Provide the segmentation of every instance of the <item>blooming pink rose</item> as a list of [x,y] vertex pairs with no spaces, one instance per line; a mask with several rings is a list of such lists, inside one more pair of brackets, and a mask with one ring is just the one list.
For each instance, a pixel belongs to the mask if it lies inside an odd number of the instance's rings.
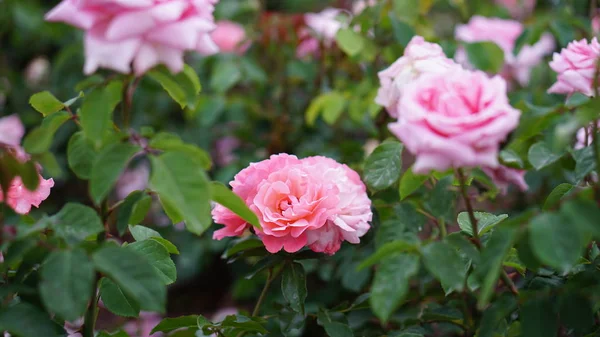
[[[308,245],[313,251],[334,254],[344,240],[355,243],[368,231],[372,215],[370,208],[371,203],[366,193],[366,188],[357,173],[346,166],[324,157],[311,157],[300,160],[287,154],[273,155],[267,160],[254,164],[238,173],[231,184],[233,189],[258,216],[262,228],[256,231],[268,251],[274,253],[282,249],[288,252],[295,252]],[[214,233],[214,238],[220,239],[226,236],[239,236],[249,225],[221,205],[217,205],[213,210],[213,217],[216,223],[220,223],[226,226]]]
[[549,64],[552,69],[558,73],[556,82],[548,90],[549,93],[567,94],[569,95],[578,92],[588,96],[594,96],[593,81],[600,52],[600,45],[595,37],[594,37],[589,44],[586,39],[570,42],[567,47],[562,49],[560,53],[554,53],[553,59]]
[[409,151],[416,155],[416,161],[413,167],[414,173],[426,173],[432,170],[443,171],[450,168],[471,167],[479,166],[495,168],[499,165],[497,159],[499,145],[518,124],[520,112],[509,105],[506,93],[506,83],[499,75],[492,78],[480,71],[454,70],[441,74],[426,74],[407,87],[400,101],[401,115],[398,122],[390,124],[389,128],[405,145]]
[[414,36],[404,50],[404,55],[397,60],[388,68],[378,73],[381,87],[379,89],[375,101],[379,105],[384,106],[392,117],[398,117],[398,103],[406,86],[423,74],[428,73],[442,73],[447,71],[452,68],[461,67],[451,60],[447,58],[442,49],[438,44],[427,42],[420,36]]
[[21,140],[25,133],[25,129],[19,118],[16,114],[0,118],[0,142],[6,145],[17,146],[20,144]]
[[[30,212],[32,206],[37,207],[49,196],[50,190],[54,185],[53,179],[46,180],[40,175],[39,185],[35,191],[29,191],[23,184],[21,177],[15,177],[11,182],[7,189],[6,198],[1,188],[0,191],[0,202],[5,202],[16,212],[20,214],[26,214]],[[19,118],[15,115],[0,118],[0,143],[4,143],[7,150],[11,152],[19,160],[25,162],[30,158],[19,145],[24,132],[24,127]]]
[[250,41],[246,41],[246,33],[244,27],[234,22],[224,20],[216,22],[216,29],[212,31],[211,36],[213,40],[221,52],[243,54],[251,45]]
[[213,54],[219,50],[211,38],[210,33],[215,27],[213,15],[214,6],[217,0],[64,0],[46,15],[47,21],[61,21],[85,30],[85,48],[86,60],[84,70],[86,74],[94,73],[98,67],[109,68],[124,73],[129,73],[132,61],[136,75],[140,75],[156,65],[163,63],[174,73],[180,72],[184,66],[183,56],[185,51],[194,50],[204,54]]
[[525,191],[529,188],[524,178],[526,171],[512,168],[501,165],[495,168],[482,167],[483,172],[491,178],[493,182],[499,189],[503,194],[506,194],[508,190],[508,186],[512,184],[516,185],[521,191]]
[[[498,45],[504,51],[504,61],[505,65],[500,74],[507,79],[515,78],[522,85],[526,85],[529,81],[531,69],[537,65],[542,61],[544,56],[550,53],[554,50],[555,46],[554,40],[551,34],[547,33],[542,35],[539,41],[533,45],[527,45],[523,46],[516,57],[513,53],[517,38],[520,36],[524,29],[522,24],[518,21],[484,17],[480,16],[473,16],[468,24],[456,26],[455,35],[457,40],[468,43],[481,42],[492,42]],[[467,68],[473,68],[468,61],[466,53],[463,48],[459,48],[455,55],[456,61]]]
[[317,55],[319,52],[319,41],[322,41],[323,45],[328,48],[332,46],[335,41],[336,35],[339,29],[343,28],[347,25],[338,17],[343,13],[341,9],[333,8],[327,8],[318,13],[306,13],[304,16],[305,22],[307,27],[299,32],[299,36],[302,40],[298,45],[296,53],[298,57],[304,57],[308,55]]
[[499,5],[506,7],[512,16],[516,18],[523,18],[527,16],[533,12],[536,4],[536,0],[496,0],[495,2]]

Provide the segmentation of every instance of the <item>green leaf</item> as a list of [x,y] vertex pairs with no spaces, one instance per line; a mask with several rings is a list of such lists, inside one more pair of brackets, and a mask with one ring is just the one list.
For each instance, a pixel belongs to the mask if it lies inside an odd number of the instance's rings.
[[212,89],[219,93],[223,93],[227,91],[237,84],[242,78],[242,73],[239,65],[231,57],[226,59],[219,59],[211,74],[211,78],[210,85]]
[[596,169],[596,163],[594,151],[592,145],[587,147],[573,151],[572,155],[576,163],[575,172],[575,180],[580,181],[587,176],[591,172]]
[[424,208],[437,218],[441,218],[447,221],[450,221],[455,213],[454,208],[456,200],[456,193],[451,188],[453,183],[454,177],[450,175],[439,180],[424,201]]
[[197,103],[196,108],[193,112],[194,116],[198,115],[198,120],[201,126],[209,127],[215,124],[215,123],[225,110],[227,102],[223,96],[219,95],[212,95],[208,96],[204,95],[199,98]]
[[445,292],[448,294],[454,291],[462,291],[465,282],[466,274],[465,264],[460,256],[452,246],[445,242],[440,241],[428,244],[421,249],[421,252],[425,266],[429,271],[432,274],[440,281]]
[[504,52],[499,46],[492,42],[476,42],[474,43],[465,43],[465,49],[469,62],[478,69],[492,73],[499,73],[504,64]]
[[57,236],[63,238],[68,244],[73,245],[77,244],[89,237],[97,234],[103,231],[104,227],[101,220],[94,209],[77,203],[67,203],[61,210],[61,211],[52,217],[53,227]]
[[350,325],[338,322],[327,322],[323,324],[323,326],[326,332],[329,337],[353,337],[354,335],[353,331],[352,330],[349,326]]
[[559,325],[557,316],[553,309],[554,307],[553,302],[549,299],[534,299],[527,302],[521,307],[520,312],[522,331],[522,336],[533,337],[541,337],[556,336],[557,334]]
[[578,228],[583,234],[590,233],[596,238],[600,238],[600,223],[596,220],[600,219],[600,210],[595,202],[588,200],[581,200],[577,199],[575,200],[571,200],[562,205],[560,212],[564,220],[567,220]]
[[233,245],[225,251],[222,255],[222,259],[227,259],[241,252],[251,249],[265,247],[261,240],[251,236],[239,239],[233,242]]
[[61,110],[64,106],[64,104],[56,98],[53,94],[48,91],[44,91],[35,94],[30,97],[29,103],[35,110],[39,112],[45,117],[53,113]]
[[111,312],[117,315],[125,317],[137,317],[140,311],[139,304],[124,293],[115,282],[108,278],[105,277],[101,279],[99,289],[101,298],[105,307]]
[[516,310],[517,306],[516,298],[512,295],[503,294],[493,304],[484,311],[477,337],[494,337],[495,330],[501,322],[503,320]]
[[416,34],[415,30],[408,24],[402,21],[397,19],[393,12],[389,13],[390,22],[392,26],[392,31],[395,39],[401,46],[406,47],[410,41]]
[[397,181],[401,173],[402,165],[402,156],[403,146],[400,142],[393,141],[383,143],[376,148],[370,156],[366,159],[364,171],[364,180],[369,187],[375,191],[382,190],[391,186]]
[[569,270],[578,260],[585,243],[581,234],[578,230],[578,226],[573,225],[558,214],[554,213],[543,213],[532,219],[529,226],[530,242],[533,251],[540,261],[550,266],[563,271]]
[[326,123],[331,124],[335,123],[345,108],[346,100],[342,93],[332,91],[320,95],[312,100],[305,114],[306,121],[309,126],[313,126],[315,123],[319,115],[322,115]]
[[558,205],[561,199],[573,189],[574,185],[567,183],[562,183],[553,189],[551,193],[547,197],[543,207],[544,210],[549,210]]
[[44,119],[41,125],[30,132],[25,138],[23,142],[23,146],[27,153],[34,154],[40,154],[46,152],[52,144],[56,131],[67,121],[71,118],[68,112],[62,111],[50,115]]
[[[495,215],[490,213],[482,212],[474,212],[475,217],[477,221],[478,229],[478,234],[481,235],[487,232],[499,223],[508,218],[508,214]],[[460,212],[457,218],[457,221],[462,231],[472,236],[473,234],[472,224],[471,223],[468,212]]]
[[194,315],[187,316],[182,316],[174,318],[165,318],[157,325],[152,329],[151,334],[158,332],[163,332],[167,333],[178,329],[185,328],[198,329],[198,319],[202,316]]
[[561,158],[562,154],[555,153],[550,149],[546,143],[542,142],[538,142],[530,147],[528,154],[528,159],[531,164],[538,170],[539,170],[552,164]]
[[171,254],[179,254],[179,252],[175,245],[169,241],[163,238],[159,233],[154,230],[150,228],[139,225],[135,226],[129,226],[129,230],[136,241],[153,240],[164,246],[167,251]]
[[93,164],[97,155],[92,142],[87,139],[82,131],[74,133],[68,142],[67,153],[68,165],[77,176],[82,179],[89,179],[90,177]]
[[90,94],[86,95],[81,107],[79,118],[81,126],[86,137],[93,143],[96,148],[100,147],[106,133],[111,128],[112,117],[113,111],[122,98],[123,83],[119,81],[112,81],[105,87],[94,89]]
[[176,281],[177,276],[175,264],[170,257],[168,250],[163,245],[156,241],[152,240],[144,240],[135,242],[126,246],[127,249],[130,249],[135,251],[145,258],[149,262],[152,267],[154,267],[161,279],[166,285],[170,284]]
[[419,257],[411,254],[400,254],[384,259],[376,271],[372,285],[371,290],[370,304],[373,311],[378,318],[384,322],[387,322],[392,313],[400,306],[408,293],[410,278],[418,273],[419,265]]
[[410,24],[415,24],[419,16],[420,12],[420,6],[419,2],[422,0],[393,0],[393,7],[394,13],[399,19],[404,21]]
[[25,337],[61,337],[65,336],[65,332],[63,328],[51,320],[46,313],[31,304],[23,302],[9,307],[4,307],[0,312],[0,331],[6,331],[14,336]]
[[251,318],[241,315],[228,315],[221,323],[222,327],[230,328],[234,328],[238,330],[250,332],[257,332],[261,334],[265,334],[269,332],[258,322]]
[[585,296],[574,293],[567,293],[560,297],[560,301],[559,310],[561,323],[567,327],[574,330],[576,335],[583,335],[588,332],[594,325],[595,321],[594,314],[594,310],[591,303]]
[[129,143],[114,143],[103,149],[98,155],[92,166],[90,181],[90,194],[94,202],[98,205],[104,200],[113,187],[116,182],[125,169],[129,161],[140,149],[140,147]]
[[403,175],[400,180],[399,192],[400,194],[400,200],[404,200],[407,197],[413,193],[422,186],[424,182],[428,179],[428,175],[421,175],[413,173],[411,166]]
[[255,213],[251,211],[242,199],[238,195],[234,193],[228,188],[220,182],[211,182],[211,194],[212,198],[215,202],[220,204],[227,208],[255,227],[260,229],[260,223]]
[[352,57],[358,54],[363,48],[365,43],[363,36],[356,32],[351,28],[339,29],[336,35],[336,40],[339,47],[347,54]]
[[187,155],[189,159],[195,161],[199,165],[206,170],[210,169],[212,164],[210,156],[206,151],[194,145],[184,143],[178,136],[167,133],[158,133],[150,142],[150,147],[154,149],[170,152],[180,152]]
[[41,273],[41,281],[39,286],[40,294],[45,305],[48,310],[57,314],[66,320],[73,321],[82,316],[85,312],[94,287],[95,274],[93,266],[91,262],[84,251],[80,249],[70,251],[56,251],[50,254],[42,266]]
[[152,311],[163,313],[165,311],[166,297],[166,288],[155,268],[150,265],[144,257],[132,249],[127,249],[111,246],[105,246],[94,253],[92,258],[97,270],[103,273],[110,278],[129,296],[139,304],[141,310]]
[[524,168],[524,164],[522,159],[521,158],[514,150],[509,149],[505,149],[501,151],[500,152],[499,156],[502,161],[502,163],[508,166],[521,169]]
[[[116,227],[120,235],[122,235],[130,224],[132,224],[130,220],[135,207],[137,203],[145,197],[145,193],[142,191],[134,191],[127,196],[122,203],[118,208],[117,212]],[[132,223],[135,225],[138,223]]]
[[195,71],[191,67],[186,64],[184,67],[183,71],[177,74],[173,74],[164,66],[157,67],[149,72],[148,71],[148,76],[159,83],[168,94],[180,105],[182,109],[188,106],[194,108],[198,94],[200,93],[201,89],[200,81]]
[[283,295],[287,302],[293,310],[301,314],[304,314],[304,303],[307,296],[306,279],[304,268],[302,265],[296,262],[293,262],[286,265],[283,271],[281,285]]
[[358,268],[359,270],[373,265],[377,263],[383,259],[388,257],[397,253],[414,252],[419,252],[419,247],[417,244],[401,240],[396,240],[391,242],[388,242],[383,245],[372,255],[359,264]]
[[163,206],[165,201],[171,207],[185,220],[187,229],[198,235],[205,231],[212,223],[211,214],[210,197],[210,186],[205,172],[185,155],[177,152],[167,152],[157,157],[151,157],[152,167],[152,171],[151,184],[159,195]]

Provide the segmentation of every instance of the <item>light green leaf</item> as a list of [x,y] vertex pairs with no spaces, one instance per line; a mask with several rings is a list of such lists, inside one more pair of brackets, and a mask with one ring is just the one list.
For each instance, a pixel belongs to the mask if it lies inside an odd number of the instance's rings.
[[528,159],[531,164],[538,170],[539,170],[552,164],[561,158],[562,154],[555,153],[548,147],[546,143],[542,142],[538,142],[530,147],[528,154]]
[[385,189],[393,185],[398,179],[401,173],[402,165],[402,156],[403,146],[401,143],[394,141],[389,141],[383,143],[376,148],[370,156],[366,159],[363,177],[367,185],[370,188],[376,191]]
[[211,78],[210,85],[212,89],[219,93],[223,93],[227,91],[237,84],[242,78],[242,73],[239,65],[235,61],[234,59],[229,58],[225,59],[219,59],[211,74]]
[[411,166],[403,175],[400,180],[399,192],[400,194],[400,200],[403,200],[414,192],[422,186],[424,182],[428,179],[428,175],[421,175],[413,173]]
[[309,126],[313,126],[315,123],[319,115],[322,115],[326,123],[333,124],[339,118],[345,107],[346,103],[346,99],[341,93],[334,91],[325,93],[318,96],[312,100],[305,114],[306,121]]
[[162,203],[166,204],[185,220],[187,229],[198,235],[205,231],[212,223],[210,202],[211,198],[210,193],[210,186],[205,172],[192,161],[184,154],[177,152],[166,152],[159,156],[155,157],[151,157],[152,167],[151,185],[159,195]]
[[53,113],[61,110],[64,106],[64,104],[56,98],[53,94],[48,91],[44,91],[35,94],[30,97],[29,103],[35,110],[39,112],[45,117]]
[[184,143],[177,135],[166,133],[159,133],[151,139],[149,146],[154,149],[171,152],[180,152],[186,154],[190,160],[195,161],[199,165],[206,170],[210,169],[212,164],[210,155],[202,149],[194,145]]
[[179,252],[175,245],[169,241],[165,239],[156,231],[150,228],[139,225],[135,226],[129,226],[129,230],[136,241],[152,240],[158,242],[166,248],[169,253],[174,254],[179,254]]
[[[508,214],[495,215],[490,213],[484,212],[474,212],[475,217],[477,221],[478,229],[478,234],[481,235],[487,232],[499,223],[508,218]],[[462,231],[472,236],[473,235],[473,231],[468,212],[460,212],[457,218],[457,221]]]
[[158,332],[163,332],[167,333],[177,329],[186,328],[196,330],[198,329],[198,320],[200,316],[196,315],[190,315],[188,316],[182,316],[174,318],[165,318],[157,325],[152,329],[151,334]]
[[140,149],[140,147],[129,143],[114,143],[103,149],[98,155],[92,166],[90,181],[90,194],[93,200],[97,205],[101,203],[112,189],[119,177],[125,169],[129,161]]
[[126,248],[136,251],[146,259],[155,269],[163,282],[167,285],[176,281],[176,268],[166,248],[161,244],[153,240],[144,240],[132,243],[126,246]]
[[255,213],[251,211],[242,199],[238,195],[234,193],[228,188],[220,182],[211,182],[211,195],[213,200],[227,208],[255,227],[260,228],[260,223]]
[[148,76],[159,83],[171,97],[180,105],[182,109],[187,106],[194,108],[197,98],[197,97],[201,90],[200,80],[194,69],[186,64],[184,67],[183,71],[177,74],[172,74],[166,67],[160,66],[148,72]]
[[61,211],[52,217],[53,227],[57,236],[63,238],[68,244],[73,245],[77,244],[83,241],[87,238],[103,231],[104,227],[101,220],[95,210],[89,207],[75,203],[67,203],[61,210]]
[[67,149],[67,157],[69,166],[78,177],[82,179],[89,179],[94,161],[97,155],[92,142],[87,139],[81,131],[74,134],[70,138]]
[[79,117],[81,126],[85,135],[94,145],[97,149],[101,145],[105,135],[111,126],[113,111],[122,98],[123,83],[119,81],[112,81],[105,87],[95,89],[89,94],[85,98],[82,104]]
[[339,47],[347,54],[352,57],[360,53],[364,46],[364,37],[362,36],[351,28],[339,29],[336,35],[336,40]]
[[23,146],[26,151],[31,154],[40,154],[47,151],[52,144],[56,131],[67,121],[71,118],[68,112],[63,111],[61,112],[53,113],[44,119],[41,125],[30,132],[25,138],[23,142]]
[[425,246],[420,250],[423,257],[423,261],[426,267],[441,283],[446,295],[454,291],[462,291],[465,282],[466,274],[465,264],[456,250],[446,242],[441,241],[431,243]]
[[152,311],[163,313],[165,312],[166,297],[166,287],[162,281],[155,268],[150,265],[145,258],[132,249],[121,248],[112,246],[105,246],[94,253],[92,258],[97,270],[103,273],[107,276],[119,286],[127,296],[129,296],[139,304],[141,310]]
[[118,285],[108,278],[105,277],[101,279],[99,289],[101,298],[105,307],[111,312],[117,315],[125,317],[137,317],[140,311],[139,304],[128,296],[120,289]]
[[473,43],[465,43],[465,49],[469,62],[478,69],[492,73],[499,73],[503,66],[504,62],[504,52],[499,46],[492,42],[477,42]]
[[94,287],[95,273],[93,266],[86,254],[82,249],[78,249],[71,251],[56,251],[50,254],[42,266],[41,273],[42,280],[39,285],[40,294],[45,306],[51,312],[55,313],[66,320],[73,321],[82,316],[85,312]]

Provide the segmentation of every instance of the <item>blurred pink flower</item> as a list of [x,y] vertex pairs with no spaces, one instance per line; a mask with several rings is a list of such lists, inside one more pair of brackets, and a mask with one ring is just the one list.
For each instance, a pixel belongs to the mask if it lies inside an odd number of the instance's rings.
[[[591,124],[587,127],[581,128],[577,131],[576,138],[576,142],[574,147],[576,150],[584,148],[592,144],[593,140],[592,131],[593,133],[593,123],[589,123]],[[600,128],[600,121],[596,121],[597,124]]]
[[440,74],[426,74],[407,87],[400,101],[401,115],[397,122],[389,125],[390,131],[401,140],[409,151],[417,157],[413,169],[414,173],[426,173],[432,170],[444,171],[450,168],[473,167],[478,166],[496,168],[499,164],[497,158],[500,144],[513,129],[518,125],[520,112],[509,105],[506,90],[506,83],[500,76],[490,78],[480,71],[455,70]]
[[510,13],[512,17],[521,19],[531,14],[534,9],[536,4],[536,0],[495,0],[496,3],[505,7]]
[[377,0],[358,0],[353,3],[352,10],[353,15],[358,15],[364,11],[367,7],[371,7],[376,5],[377,4]]
[[211,37],[222,53],[232,53],[243,54],[250,47],[251,43],[247,38],[245,30],[243,26],[234,22],[224,20],[216,22],[216,28],[211,33]]
[[215,162],[220,166],[226,166],[230,164],[236,160],[237,156],[234,152],[241,144],[240,140],[238,138],[230,136],[226,136],[219,139],[215,142],[215,151],[214,149]]
[[589,96],[595,96],[593,85],[596,68],[600,54],[600,45],[595,37],[594,37],[589,44],[586,39],[570,42],[567,47],[562,49],[560,53],[554,53],[553,58],[549,65],[557,74],[557,81],[548,89],[548,93],[566,94],[570,95],[576,92]]
[[597,14],[592,18],[591,23],[593,33],[596,35],[600,34],[600,13],[598,14]]
[[[468,43],[481,42],[492,42],[499,46],[504,52],[504,63],[505,65],[500,74],[508,80],[512,78],[516,79],[522,86],[526,85],[529,81],[531,69],[543,61],[544,56],[551,53],[555,47],[555,43],[551,34],[546,33],[541,36],[539,41],[532,45],[527,45],[523,46],[516,57],[513,53],[516,41],[523,31],[523,25],[518,21],[495,18],[490,18],[479,16],[473,16],[467,24],[463,25],[458,25],[455,30],[455,36],[457,40]],[[468,68],[472,68],[468,60],[465,50],[459,47],[455,55],[456,61]]]
[[495,168],[482,167],[482,169],[486,175],[488,175],[503,194],[507,193],[509,185],[512,184],[516,185],[521,191],[525,191],[529,188],[524,178],[526,171],[508,167],[501,165]]
[[341,9],[333,8],[327,8],[318,13],[306,13],[304,16],[306,27],[299,32],[299,36],[302,40],[299,44],[296,52],[297,56],[301,58],[310,55],[319,55],[320,40],[325,48],[329,48],[334,44],[336,35],[339,29],[343,28],[347,25],[340,18],[343,12]]
[[[26,214],[30,212],[32,206],[37,207],[49,196],[50,190],[54,185],[53,179],[46,180],[40,175],[39,185],[35,191],[28,190],[23,184],[21,177],[14,177],[8,186],[6,196],[0,188],[0,202],[5,202],[16,212],[20,214]],[[29,157],[19,145],[24,134],[24,127],[19,119],[16,115],[0,118],[0,143],[4,143],[6,149],[14,154],[17,159],[24,162],[30,159]]]
[[447,58],[442,49],[438,44],[427,42],[420,36],[414,36],[405,48],[404,55],[397,60],[388,68],[378,73],[380,85],[375,101],[378,104],[386,108],[389,114],[393,117],[399,117],[398,103],[406,87],[424,73],[442,73],[454,68],[460,68],[460,66],[450,59]]
[[[311,157],[300,160],[287,154],[280,154],[258,163],[252,164],[237,175],[231,183],[234,193],[238,194],[257,215],[261,224],[261,230],[255,230],[269,252],[274,253],[283,249],[288,252],[295,252],[307,245],[314,251],[332,254],[338,250],[343,240],[358,244],[360,237],[367,232],[372,215],[370,208],[371,203],[366,193],[366,189],[357,173],[346,166],[324,157]],[[250,226],[223,206],[217,205],[213,210],[214,221],[226,226],[214,233],[214,239],[220,239],[227,236],[239,236]]]
[[184,66],[183,56],[185,51],[195,50],[203,54],[212,54],[217,52],[218,48],[212,40],[210,34],[215,27],[213,14],[214,6],[218,0],[64,0],[46,15],[46,20],[64,22],[85,30],[85,50],[86,58],[84,73],[91,74],[99,67],[109,68],[122,73],[130,73],[132,61],[135,75],[140,75],[158,64],[164,64],[174,73],[180,72]]
[[139,190],[143,190],[147,187],[149,179],[150,173],[149,167],[145,164],[141,164],[136,167],[128,169],[122,174],[117,183],[116,190],[117,197],[121,200],[127,197],[131,192]]
[[154,313],[146,312],[141,312],[139,318],[135,320],[131,321],[127,323],[123,326],[123,330],[132,337],[161,337],[165,335],[159,332],[152,334],[150,334],[152,330],[163,318],[159,315]]

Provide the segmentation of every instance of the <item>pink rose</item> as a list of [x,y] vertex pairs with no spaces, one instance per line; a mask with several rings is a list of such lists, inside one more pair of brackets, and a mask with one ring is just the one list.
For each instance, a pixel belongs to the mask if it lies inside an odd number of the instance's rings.
[[549,64],[552,69],[557,73],[557,81],[548,90],[549,93],[565,94],[569,95],[578,92],[588,96],[594,96],[594,92],[593,83],[597,64],[600,53],[600,45],[595,37],[594,37],[589,44],[586,39],[570,42],[567,47],[562,49],[560,53],[554,53],[553,59]]
[[506,194],[508,190],[508,186],[512,184],[516,185],[521,191],[525,191],[529,188],[524,178],[526,171],[512,168],[501,165],[495,168],[482,167],[483,172],[491,178],[493,182],[499,189],[503,194]]
[[372,7],[376,5],[377,4],[377,0],[359,0],[354,2],[352,8],[352,12],[354,15],[358,15],[362,13],[367,7]]
[[340,19],[340,15],[343,13],[341,9],[333,8],[327,8],[318,13],[307,13],[303,16],[307,27],[299,32],[299,36],[302,40],[298,45],[296,53],[298,57],[304,57],[308,55],[318,55],[320,42],[321,41],[325,47],[329,48],[334,44],[336,35],[339,29],[346,27],[346,24]]
[[[581,128],[577,131],[576,138],[576,143],[574,147],[576,150],[584,148],[592,144],[593,140],[592,131],[593,133],[593,123],[589,123],[591,124],[587,127]],[[600,121],[596,121],[597,125],[600,126]]]
[[250,41],[246,41],[246,33],[244,27],[234,22],[228,21],[218,21],[216,24],[216,29],[212,31],[211,36],[213,40],[221,52],[243,54],[251,45]]
[[406,148],[417,157],[413,169],[414,173],[426,173],[432,170],[444,171],[450,168],[471,167],[481,166],[495,168],[499,165],[497,159],[499,145],[518,124],[520,112],[510,106],[506,93],[506,83],[500,76],[490,78],[480,71],[454,70],[441,74],[425,74],[405,89],[399,105],[402,112],[398,122],[390,124],[389,129],[405,144]]
[[[54,185],[53,179],[46,180],[40,175],[39,185],[35,191],[29,191],[23,184],[21,177],[15,177],[11,182],[7,190],[6,197],[0,188],[0,202],[5,202],[16,212],[20,214],[26,214],[30,212],[32,206],[37,207],[49,196],[50,190]],[[29,156],[25,152],[19,145],[24,132],[24,127],[16,115],[12,115],[4,118],[0,118],[0,143],[4,143],[5,149],[11,152],[19,160],[23,162],[29,160]]]
[[404,50],[404,54],[388,68],[378,73],[381,87],[379,89],[375,101],[379,105],[384,106],[392,117],[398,117],[398,103],[406,86],[423,74],[428,73],[442,73],[447,71],[452,68],[461,67],[451,60],[447,58],[442,49],[438,44],[427,42],[420,36],[414,36]]
[[536,4],[536,0],[495,0],[496,4],[504,6],[510,13],[513,17],[518,18],[523,18],[527,16],[532,13],[534,9]]
[[598,35],[600,32],[600,13],[598,14],[597,14],[592,18],[591,23],[592,30],[595,35]]
[[[367,195],[365,187],[357,173],[346,166],[324,157],[311,157],[300,160],[287,154],[273,155],[267,160],[253,164],[236,175],[231,185],[233,189],[259,217],[262,230],[255,230],[269,252],[274,253],[283,249],[288,252],[295,252],[308,245],[313,251],[331,254],[336,252],[344,240],[355,243],[368,231],[372,215],[370,207],[371,203]],[[220,239],[227,236],[239,236],[250,226],[220,204],[213,209],[213,217],[216,222],[226,226],[214,233],[214,239]]]
[[185,51],[194,50],[204,54],[213,54],[219,50],[211,38],[210,33],[215,27],[213,15],[214,6],[217,0],[64,0],[46,15],[47,21],[61,21],[85,30],[85,48],[86,60],[84,70],[86,74],[94,73],[98,67],[109,68],[124,73],[130,73],[132,61],[135,75],[140,75],[156,65],[164,64],[174,73],[180,72],[184,66],[183,56]]
[[[504,51],[504,61],[505,65],[500,74],[507,79],[516,79],[522,86],[526,85],[529,81],[531,69],[543,61],[544,56],[550,53],[554,50],[555,46],[554,40],[551,34],[547,33],[542,35],[539,41],[533,45],[526,45],[522,47],[517,56],[515,56],[513,51],[518,37],[520,36],[524,29],[522,24],[518,21],[495,18],[490,18],[479,16],[475,16],[465,25],[460,25],[455,28],[455,36],[457,40],[468,43],[483,42],[492,42],[498,45]],[[465,49],[459,48],[455,55],[455,60],[467,68],[473,68],[468,61]]]

